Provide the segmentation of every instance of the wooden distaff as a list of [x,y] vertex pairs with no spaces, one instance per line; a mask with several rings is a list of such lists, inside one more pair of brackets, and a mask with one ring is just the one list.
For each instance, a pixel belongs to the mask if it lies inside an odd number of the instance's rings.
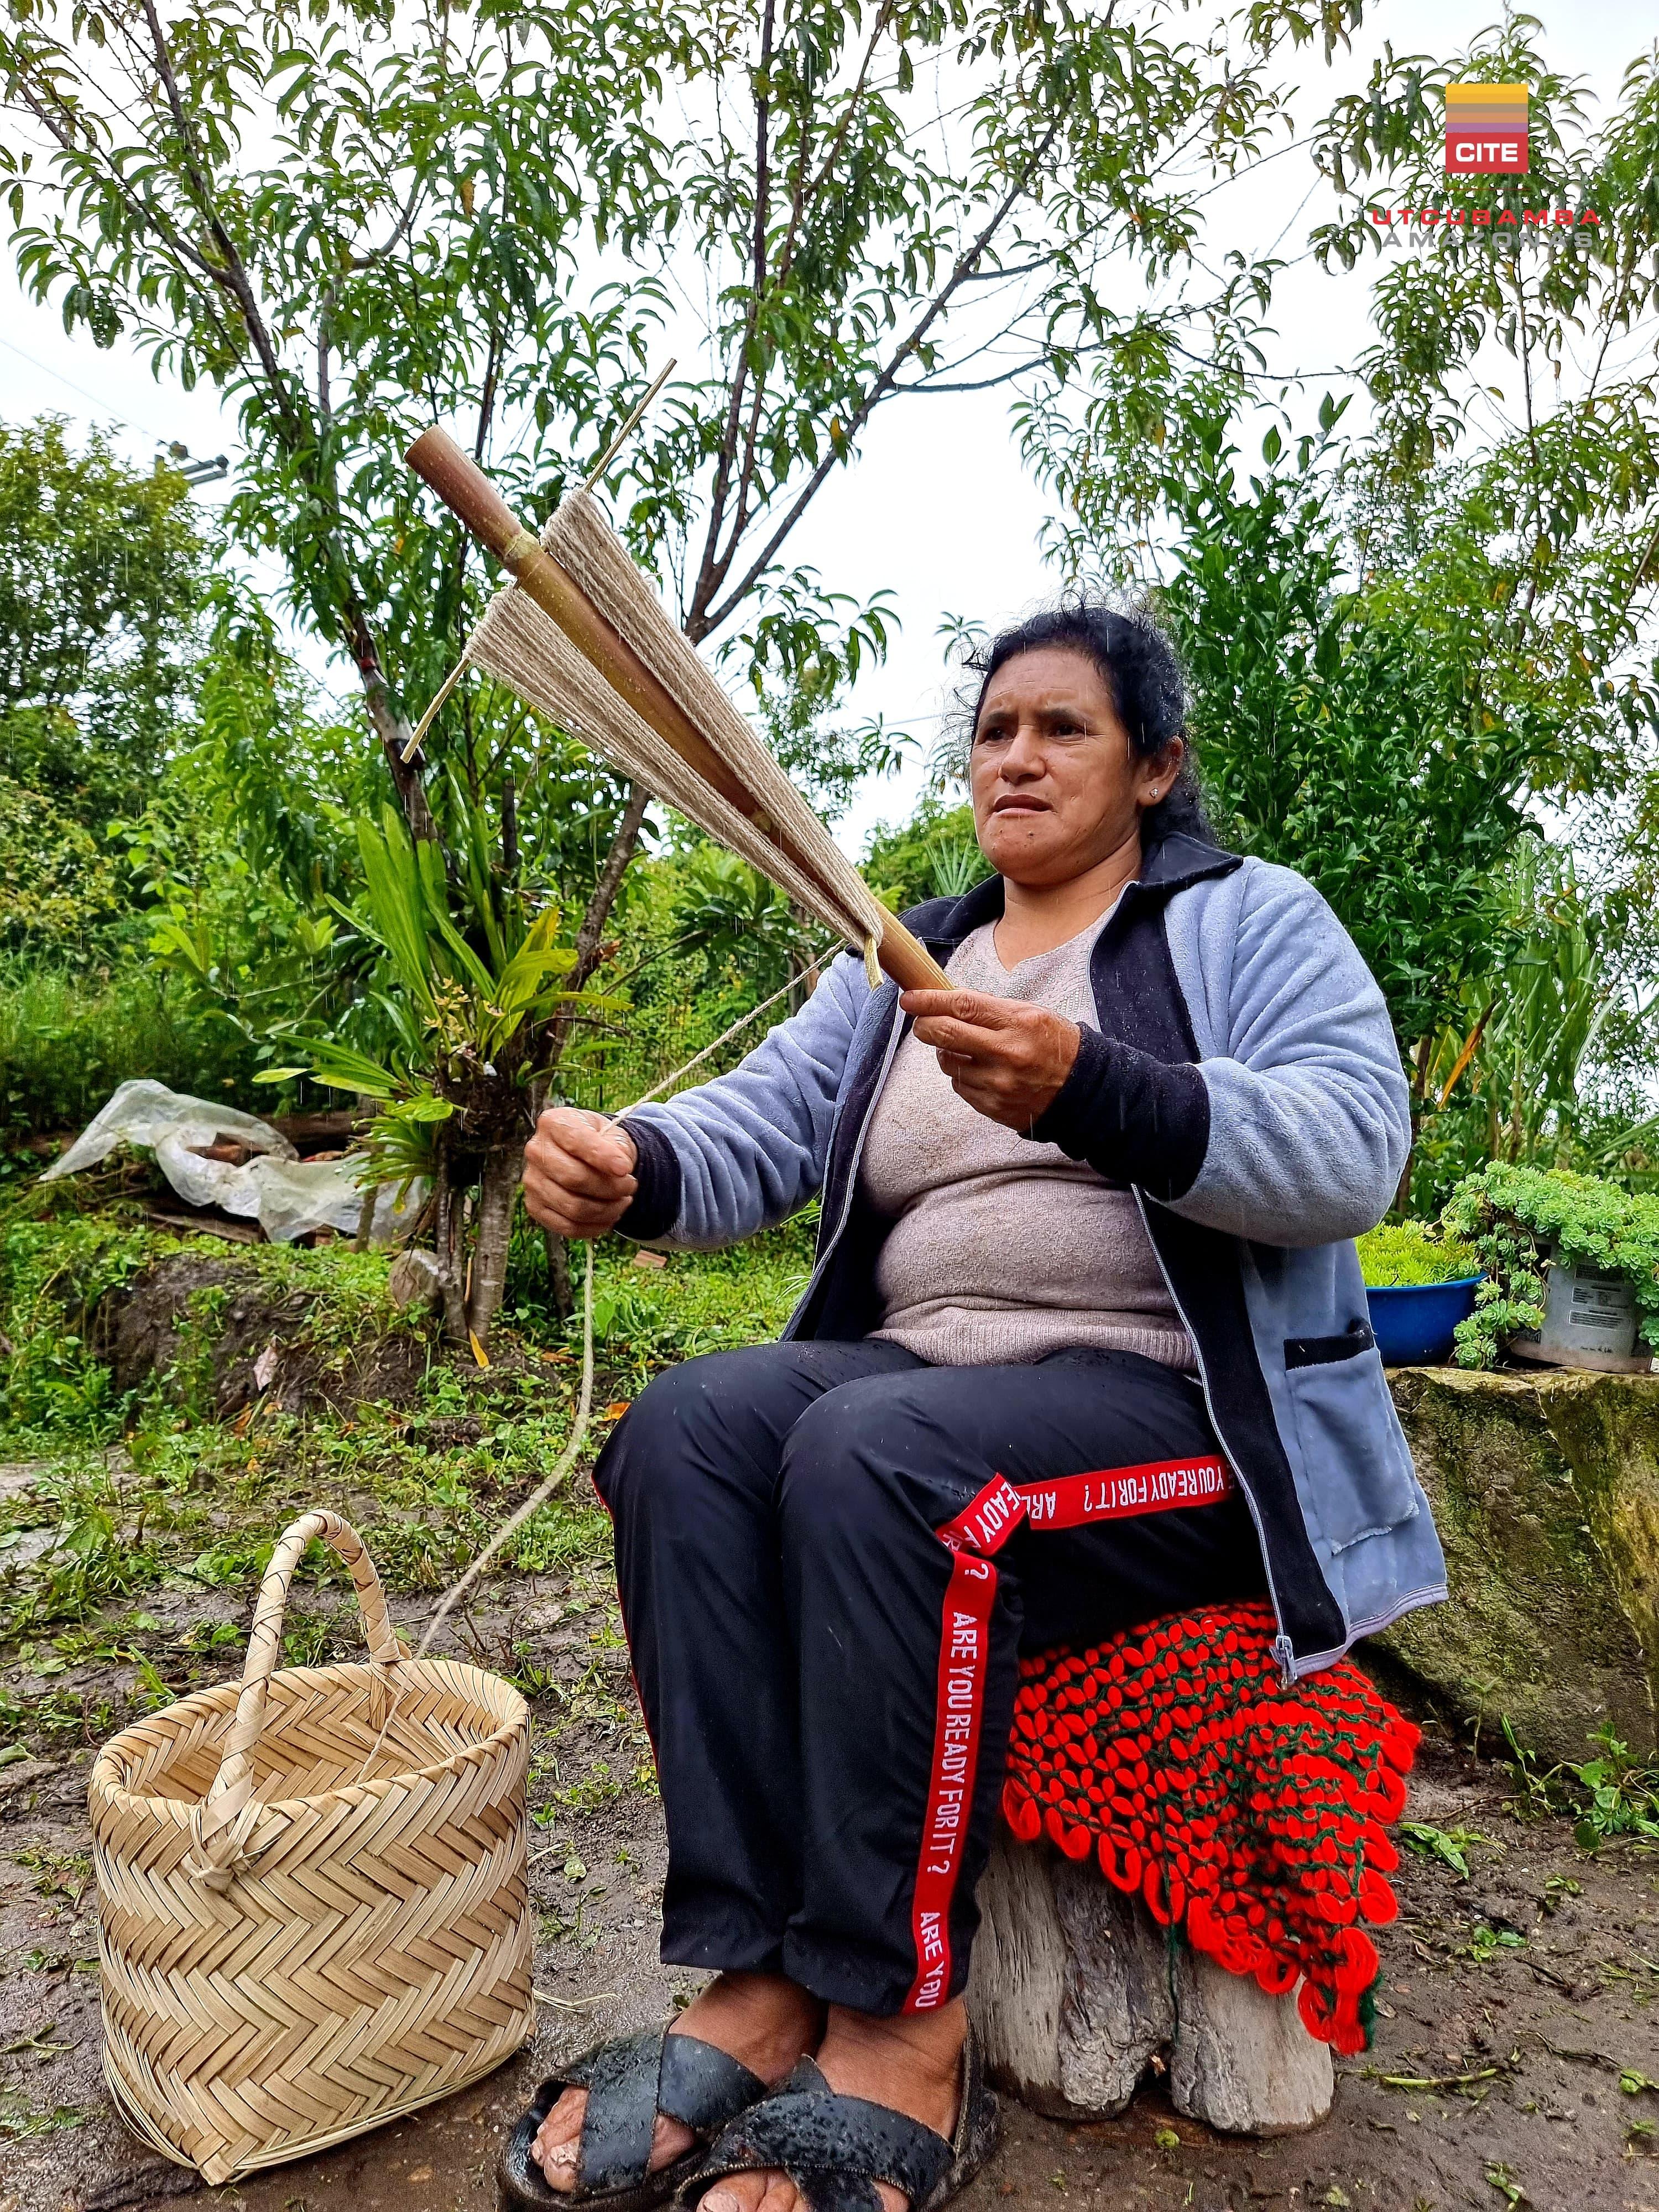
[[[731,805],[751,819],[761,811],[757,803],[649,667],[603,616],[578,583],[517,518],[474,461],[441,429],[423,433],[405,454],[409,465],[513,575],[519,587],[544,611],[633,710]],[[884,919],[877,957],[884,970],[905,988],[952,988],[945,970],[896,917]],[[787,830],[779,828],[775,838],[799,869],[819,880],[809,860],[787,842]]]

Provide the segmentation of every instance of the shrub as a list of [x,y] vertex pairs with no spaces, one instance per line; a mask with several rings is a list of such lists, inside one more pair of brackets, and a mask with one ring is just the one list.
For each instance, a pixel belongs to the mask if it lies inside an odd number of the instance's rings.
[[257,1063],[253,1046],[193,998],[183,979],[135,960],[90,973],[17,955],[0,961],[0,1132],[64,1130],[82,1127],[124,1079],[148,1076],[184,1092],[234,1101],[256,1112],[269,1112],[270,1099],[250,1087]]
[[1358,1246],[1365,1282],[1370,1288],[1431,1285],[1466,1279],[1481,1272],[1475,1249],[1460,1239],[1443,1235],[1432,1225],[1409,1220],[1397,1224],[1384,1224],[1359,1238]]
[[1544,1270],[1549,1261],[1625,1274],[1633,1287],[1643,1342],[1659,1351],[1659,1196],[1629,1193],[1597,1178],[1560,1170],[1546,1170],[1497,1162],[1460,1182],[1440,1216],[1443,1229],[1473,1245],[1486,1278],[1477,1292],[1475,1311],[1457,1330],[1457,1361],[1468,1367],[1492,1367],[1507,1339],[1518,1330],[1540,1328],[1544,1318]]

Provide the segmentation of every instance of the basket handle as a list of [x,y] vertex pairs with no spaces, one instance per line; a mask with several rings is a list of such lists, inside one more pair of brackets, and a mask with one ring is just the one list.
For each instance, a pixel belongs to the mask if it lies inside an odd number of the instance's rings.
[[408,1656],[390,1620],[377,1571],[358,1534],[342,1516],[319,1509],[295,1520],[279,1538],[261,1583],[235,1713],[216,1778],[192,1815],[193,1862],[186,1868],[215,1890],[227,1889],[240,1863],[258,1808],[252,1803],[253,1753],[263,1729],[270,1679],[280,1658],[284,1618],[292,1578],[301,1557],[314,1538],[327,1543],[351,1573],[378,1687],[385,1687],[392,1665]]

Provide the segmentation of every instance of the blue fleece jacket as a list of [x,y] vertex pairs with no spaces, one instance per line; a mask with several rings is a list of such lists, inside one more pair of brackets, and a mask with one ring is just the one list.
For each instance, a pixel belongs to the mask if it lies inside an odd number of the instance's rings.
[[[1392,1200],[1411,1142],[1407,1089],[1381,992],[1320,894],[1294,872],[1176,834],[1156,847],[1095,945],[1091,972],[1100,1030],[1086,1031],[1071,1079],[1032,1133],[1134,1189],[1161,1265],[1196,1349],[1211,1415],[1254,1513],[1279,1624],[1279,1657],[1289,1675],[1328,1665],[1356,1638],[1445,1594],[1443,1558],[1371,1338],[1354,1237],[1381,1218]],[[864,1135],[905,1024],[892,983],[872,991],[859,960],[839,957],[801,1012],[775,1028],[732,1073],[628,1116],[639,1151],[640,1193],[621,1229],[639,1240],[697,1249],[728,1244],[786,1218],[817,1194],[823,1200],[817,1265],[787,1335],[855,1338],[876,1325],[873,1264],[885,1226],[860,1200],[857,1176]],[[940,959],[1002,906],[995,878],[961,899],[933,901],[906,919]]]

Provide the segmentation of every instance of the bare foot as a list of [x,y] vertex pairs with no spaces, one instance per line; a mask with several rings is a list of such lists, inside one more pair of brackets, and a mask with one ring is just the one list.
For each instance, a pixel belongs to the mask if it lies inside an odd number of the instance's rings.
[[[938,2013],[883,2019],[832,2006],[816,2063],[833,2089],[897,2110],[948,2138],[956,2127],[961,2088],[961,2056],[966,2032],[965,2008],[959,1999]],[[799,2212],[799,2198],[793,2183],[781,2172],[755,2172],[724,2178],[703,2196],[699,2212]],[[908,2203],[901,2190],[878,2183],[884,2212],[908,2212]]]
[[[670,2033],[690,2033],[739,2060],[770,2087],[782,2080],[802,2056],[814,2048],[823,2028],[823,2007],[805,1991],[782,1977],[749,1973],[722,1974],[707,1986],[671,2027]],[[536,2136],[532,2152],[551,2188],[566,2193],[576,2188],[581,2128],[589,2093],[584,2088],[569,2088],[556,2100]],[[697,2140],[691,2130],[659,2114],[655,2124],[648,2169],[654,2172],[684,2154]]]

